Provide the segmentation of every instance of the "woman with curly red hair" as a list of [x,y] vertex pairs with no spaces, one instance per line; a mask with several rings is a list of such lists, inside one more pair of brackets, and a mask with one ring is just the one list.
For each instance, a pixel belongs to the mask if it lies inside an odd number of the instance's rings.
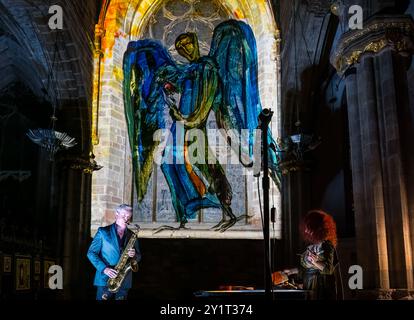
[[311,210],[303,217],[300,228],[303,239],[308,243],[306,250],[300,256],[300,270],[296,269],[286,270],[286,274],[293,274],[299,272],[303,282],[303,289],[312,291],[312,299],[337,299],[337,287],[334,273],[338,260],[336,253],[337,240],[336,231],[336,224],[332,216],[321,210]]
[[332,216],[321,210],[312,210],[307,213],[303,219],[301,225],[301,232],[305,241],[309,244],[304,252],[301,256],[301,264],[302,270],[303,288],[307,290],[312,290],[313,298],[318,299],[336,299],[337,295],[337,289],[334,272],[338,261],[336,254],[337,237],[336,234],[336,224]]

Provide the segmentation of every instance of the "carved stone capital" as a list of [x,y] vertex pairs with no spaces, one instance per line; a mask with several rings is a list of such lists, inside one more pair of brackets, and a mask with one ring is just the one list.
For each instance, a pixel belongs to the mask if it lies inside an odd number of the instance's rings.
[[106,33],[106,31],[100,24],[96,24],[95,27],[95,37],[92,50],[93,50],[95,56],[99,58],[102,57],[103,57],[104,53],[101,49],[101,42]]
[[331,56],[331,62],[339,74],[343,74],[350,67],[358,63],[364,54],[377,54],[386,49],[393,50],[402,54],[411,55],[414,53],[414,22],[410,16],[377,16],[365,21],[363,30],[354,30],[344,33],[340,39],[338,44]]

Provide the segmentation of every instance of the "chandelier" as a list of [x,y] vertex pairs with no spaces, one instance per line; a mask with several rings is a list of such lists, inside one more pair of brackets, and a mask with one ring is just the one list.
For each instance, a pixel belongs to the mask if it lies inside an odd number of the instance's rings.
[[43,148],[49,153],[49,160],[53,161],[55,153],[63,149],[67,149],[72,147],[76,145],[75,138],[70,137],[67,133],[56,131],[52,129],[32,129],[34,130],[29,129],[27,135],[31,141]]
[[277,141],[277,145],[279,152],[280,156],[279,163],[279,169],[281,173],[285,175],[292,171],[304,170],[308,168],[309,163],[306,159],[306,154],[310,151],[315,150],[322,142],[320,137],[315,137],[314,135],[302,133],[300,126],[300,122],[296,122],[297,129],[297,133],[291,135],[284,138],[279,138]]
[[26,134],[31,141],[39,146],[48,152],[50,161],[53,161],[56,153],[60,150],[64,149],[68,149],[76,145],[75,138],[70,137],[66,132],[60,132],[55,130],[55,122],[58,120],[56,116],[57,96],[56,98],[56,94],[53,99],[49,96],[50,83],[53,77],[53,73],[55,69],[56,59],[57,55],[59,54],[58,49],[58,34],[57,32],[54,47],[55,51],[54,52],[53,61],[49,69],[47,81],[47,89],[43,88],[42,90],[45,96],[47,96],[52,103],[53,110],[49,129],[44,129],[40,128],[36,129],[29,129]]
[[53,109],[53,114],[51,117],[51,129],[44,129],[40,128],[36,129],[29,129],[26,134],[31,141],[39,146],[48,152],[50,161],[53,161],[56,153],[60,150],[64,149],[68,149],[76,145],[75,138],[70,137],[66,132],[60,132],[55,130],[55,123],[57,120],[56,115],[55,117],[56,104],[54,104]]

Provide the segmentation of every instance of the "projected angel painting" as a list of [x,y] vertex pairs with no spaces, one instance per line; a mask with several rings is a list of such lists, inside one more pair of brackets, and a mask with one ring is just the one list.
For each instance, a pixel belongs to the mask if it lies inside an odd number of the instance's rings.
[[[142,40],[130,42],[124,57],[124,97],[125,111],[132,154],[135,184],[138,201],[142,201],[147,191],[148,183],[152,173],[155,154],[160,142],[153,138],[158,129],[169,129],[171,139],[162,152],[162,157],[161,168],[169,187],[173,206],[179,223],[179,228],[184,228],[189,219],[193,219],[201,208],[218,208],[223,210],[223,219],[213,228],[218,231],[226,231],[246,215],[236,216],[231,209],[232,189],[221,164],[217,161],[191,161],[189,149],[190,133],[196,129],[203,134],[197,137],[199,141],[205,142],[205,152],[197,151],[205,157],[210,153],[206,124],[210,113],[214,113],[218,127],[225,130],[248,131],[246,148],[232,140],[231,147],[237,149],[241,163],[245,166],[251,166],[256,135],[254,133],[258,126],[258,116],[262,109],[259,96],[257,77],[257,54],[255,38],[250,27],[242,21],[228,20],[220,24],[215,28],[209,52],[207,56],[200,56],[197,35],[193,33],[185,33],[178,36],[175,42],[176,51],[189,62],[183,64],[173,60],[166,48],[156,40]],[[270,149],[271,175],[275,183],[280,184],[276,169],[276,153]],[[178,130],[183,130],[183,143],[179,137]],[[175,229],[165,225],[162,229]],[[170,116],[173,122],[167,121]],[[269,140],[273,140],[269,132]]]

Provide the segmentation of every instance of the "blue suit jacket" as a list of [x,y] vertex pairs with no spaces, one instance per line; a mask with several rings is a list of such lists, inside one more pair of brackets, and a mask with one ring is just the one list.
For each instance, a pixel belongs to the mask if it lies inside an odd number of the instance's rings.
[[[94,284],[96,286],[106,286],[109,277],[102,272],[107,267],[114,267],[120,259],[121,254],[117,236],[115,223],[108,226],[99,228],[88,250],[87,256],[96,269],[97,270],[95,275]],[[132,285],[132,272],[129,272],[125,278],[122,288],[129,289]],[[137,240],[134,247],[137,255],[133,258],[139,262],[141,259],[141,254],[139,248],[138,240]],[[125,246],[132,234],[131,230],[127,229]]]

